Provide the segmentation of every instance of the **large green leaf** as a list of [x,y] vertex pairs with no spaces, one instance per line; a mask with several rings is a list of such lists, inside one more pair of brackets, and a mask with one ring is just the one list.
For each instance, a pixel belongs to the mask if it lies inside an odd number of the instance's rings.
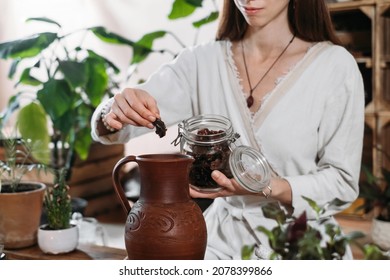
[[32,68],[28,68],[24,69],[21,75],[18,83],[28,85],[37,86],[41,84],[42,84],[42,82],[34,77],[30,74]]
[[68,83],[64,80],[59,80],[51,79],[42,85],[44,87],[37,92],[37,97],[38,99],[53,122],[56,122],[63,114],[71,109],[76,98],[75,97],[76,93],[72,91]]
[[90,29],[98,38],[104,42],[110,43],[113,44],[118,44],[132,46],[134,45],[134,42],[122,36],[112,32],[108,31],[105,27],[99,26],[95,27],[88,28]]
[[81,129],[76,135],[75,145],[74,147],[77,154],[80,158],[80,159],[85,160],[88,156],[90,147],[92,143],[91,132],[90,128],[85,127],[82,131]]
[[152,51],[153,50],[140,46],[134,46],[133,51],[133,58],[132,56],[131,64],[137,64],[145,60]]
[[89,128],[90,126],[90,120],[92,115],[94,111],[94,107],[88,105],[88,104],[81,102],[78,104],[76,104],[75,109],[77,113],[77,118],[75,121],[77,122],[77,126],[76,133],[80,130],[84,129],[85,128]]
[[50,150],[49,148],[50,138],[47,126],[48,125],[45,111],[41,105],[35,102],[32,102],[21,109],[18,114],[17,121],[17,125],[20,133],[23,139],[30,139],[32,142],[32,156],[37,160],[42,163],[47,164],[50,162]]
[[11,79],[13,78],[15,74],[20,61],[22,60],[18,58],[16,60],[15,58],[12,62],[10,69],[9,68],[8,78]]
[[19,92],[18,93],[10,97],[8,101],[7,108],[2,111],[0,115],[0,128],[3,128],[12,115],[20,106],[20,101],[19,96],[23,93]]
[[75,61],[64,61],[60,60],[58,68],[64,75],[65,80],[67,80],[74,91],[77,87],[84,87],[86,84],[88,80],[89,72],[89,68],[83,63],[82,63]]
[[56,25],[61,28],[61,25],[57,22],[53,20],[46,17],[35,17],[33,18],[29,18],[25,21],[27,22],[32,21],[37,21],[44,22]]
[[203,0],[186,0],[184,1],[191,5],[197,7],[202,7]]
[[85,63],[89,69],[89,79],[86,86],[86,93],[93,107],[97,107],[100,103],[102,99],[106,92],[108,85],[109,77],[106,71],[105,65],[105,61],[94,57],[90,57],[85,60]]
[[161,38],[165,36],[167,32],[163,30],[159,30],[161,31],[156,31],[149,33],[146,34],[138,41],[136,43],[137,46],[143,46],[143,47],[151,49],[153,46],[154,39],[155,40]]
[[199,28],[204,25],[212,22],[218,19],[219,13],[220,12],[211,12],[208,16],[198,21],[192,23],[195,28]]
[[3,43],[0,44],[0,58],[6,59],[11,58],[24,58],[33,57],[37,55],[49,46],[53,41],[57,39],[57,33],[44,32],[46,33],[40,33],[32,35],[23,39],[16,40]]
[[168,14],[168,18],[172,20],[186,17],[190,15],[196,10],[196,6],[193,5],[188,3],[188,1],[184,0],[175,0],[175,1],[172,6],[172,9],[169,15]]
[[144,35],[140,40],[136,42],[133,48],[133,55],[132,59],[131,64],[136,64],[141,62],[146,59],[151,52],[153,52],[152,48],[154,41],[155,40],[161,38],[165,36],[167,32],[165,31],[156,31]]
[[70,146],[70,148],[74,150],[81,160],[85,160],[89,153],[90,146],[92,142],[90,124],[90,118],[93,112],[90,106],[86,106],[83,102],[83,104],[66,113],[60,118],[57,121],[54,126],[57,130],[61,132],[63,141],[66,141]]
[[75,111],[70,108],[65,113],[58,117],[53,122],[53,127],[58,131],[61,133],[62,137],[65,141],[68,141],[68,137],[72,129],[74,128],[75,124],[75,120],[77,117]]
[[112,68],[115,74],[119,74],[120,73],[120,69],[112,62],[106,58],[98,54],[92,50],[88,49],[88,53],[91,58],[95,58],[105,62],[106,63],[108,68]]

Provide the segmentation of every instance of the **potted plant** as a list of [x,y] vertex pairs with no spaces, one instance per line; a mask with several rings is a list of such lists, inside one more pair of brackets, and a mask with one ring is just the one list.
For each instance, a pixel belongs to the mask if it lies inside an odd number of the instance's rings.
[[78,243],[79,234],[77,225],[71,223],[72,207],[71,202],[71,198],[69,194],[69,187],[66,182],[66,174],[67,170],[64,168],[55,172],[59,173],[55,177],[57,180],[53,186],[47,189],[44,199],[44,212],[47,218],[47,223],[41,225],[38,230],[38,244],[42,251],[46,253],[55,254],[66,253],[72,251],[77,247]]
[[[311,227],[304,211],[299,217],[288,219],[285,212],[276,204],[268,204],[262,207],[265,216],[276,221],[277,225],[272,229],[268,229],[262,226],[258,226],[258,230],[264,233],[269,239],[269,243],[271,250],[269,257],[271,259],[296,260],[341,260],[346,252],[346,246],[351,243],[364,236],[364,234],[358,231],[353,231],[347,234],[343,234],[340,227],[332,223],[325,223],[326,219],[322,219],[318,225],[324,229]],[[368,244],[362,245],[356,242],[358,246],[363,252],[366,259],[389,259],[389,255],[373,244]],[[303,197],[316,212],[318,222],[320,216],[325,210],[327,206],[320,207],[311,198]],[[242,252],[243,259],[250,259],[253,253],[256,253],[255,246],[250,245],[243,247]],[[337,199],[328,204],[345,204]]]
[[361,249],[366,260],[390,260],[390,251],[385,252],[375,244],[362,244],[356,241],[365,235],[359,231],[354,231],[344,234],[339,226],[332,223],[326,223],[327,219],[319,219],[329,205],[342,205],[346,203],[336,199],[323,207],[319,207],[316,202],[307,197],[303,197],[317,214],[317,221],[320,226],[315,228],[309,224],[305,211],[300,216],[288,218],[285,212],[276,204],[268,204],[262,207],[265,216],[276,221],[277,225],[273,229],[268,229],[261,225],[257,229],[262,232],[268,237],[271,250],[267,256],[258,256],[262,254],[254,245],[243,246],[241,254],[243,259],[251,259],[254,253],[258,257],[265,257],[276,260],[341,260],[346,252],[347,245],[353,243]]
[[34,162],[31,156],[32,152],[31,142],[22,139],[8,138],[2,141],[5,153],[0,161],[0,244],[3,244],[6,249],[14,249],[27,247],[37,243],[37,229],[39,225],[42,212],[42,206],[44,194],[46,187],[44,183],[23,180],[25,175],[34,169],[42,170],[46,168],[43,164]]
[[[371,230],[371,237],[374,243],[384,250],[390,250],[390,171],[382,167],[382,177],[374,176],[370,170],[365,166],[362,167],[367,180],[362,181],[360,185],[360,192],[359,196],[363,199],[363,204],[355,210],[363,209],[366,214],[371,213],[373,216]],[[387,158],[389,157],[385,154]]]

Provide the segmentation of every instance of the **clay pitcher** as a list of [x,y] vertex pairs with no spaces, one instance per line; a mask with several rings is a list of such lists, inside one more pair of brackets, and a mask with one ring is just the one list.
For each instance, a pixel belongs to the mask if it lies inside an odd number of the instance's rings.
[[[128,259],[146,260],[151,259],[167,259],[171,260],[180,259],[204,259],[207,237],[205,221],[201,209],[191,198],[189,194],[189,167],[193,161],[192,157],[179,154],[150,154],[137,156],[127,156],[118,161],[113,170],[112,176],[115,189],[121,201],[123,208],[128,216],[125,225],[125,243]],[[135,162],[139,165],[141,187],[140,196],[137,202],[131,207],[125,195],[120,180],[120,168],[128,162]]]

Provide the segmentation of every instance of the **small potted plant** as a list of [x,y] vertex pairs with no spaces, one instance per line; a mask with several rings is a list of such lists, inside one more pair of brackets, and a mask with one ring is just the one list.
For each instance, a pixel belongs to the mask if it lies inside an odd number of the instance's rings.
[[366,175],[366,179],[360,185],[360,192],[359,196],[363,199],[363,203],[357,210],[363,209],[366,214],[370,213],[373,215],[371,231],[371,236],[374,243],[384,250],[390,250],[390,171],[382,167],[382,177],[374,176],[372,173],[367,167],[363,166],[363,170]]
[[46,253],[55,254],[66,253],[72,251],[77,247],[79,234],[77,225],[71,223],[72,207],[71,202],[71,198],[69,194],[69,187],[66,183],[66,169],[57,170],[56,180],[55,184],[47,189],[44,199],[44,212],[47,218],[47,222],[39,227],[38,234],[38,244],[42,251]]
[[41,170],[47,168],[44,164],[35,162],[31,155],[33,148],[30,141],[10,137],[1,140],[3,154],[0,161],[0,244],[4,244],[5,249],[15,249],[27,247],[36,244],[37,240],[37,229],[39,225],[42,212],[42,205],[44,194],[46,189],[46,185],[40,182],[25,179],[28,173],[36,169]]
[[[263,254],[253,246],[244,246],[242,253],[243,260],[251,258],[253,253],[260,257],[281,260],[342,260],[345,254],[347,245],[355,240],[364,236],[361,232],[354,231],[344,235],[340,227],[332,223],[326,223],[323,219],[319,224],[325,228],[322,232],[319,228],[310,226],[305,211],[298,217],[289,219],[284,211],[276,204],[267,204],[262,208],[265,216],[276,221],[277,225],[272,229],[268,229],[260,225],[257,229],[265,234],[269,239],[269,243],[271,250],[267,256],[259,256]],[[327,207],[320,208],[311,198],[303,197],[317,214],[318,219]],[[336,199],[329,204],[344,204],[340,201]],[[371,249],[372,255],[375,254]]]

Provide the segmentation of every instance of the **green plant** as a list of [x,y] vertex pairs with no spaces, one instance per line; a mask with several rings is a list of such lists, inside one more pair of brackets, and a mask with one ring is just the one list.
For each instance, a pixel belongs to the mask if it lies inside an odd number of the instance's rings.
[[[116,37],[101,27],[89,28],[72,32],[67,34],[61,34],[61,24],[47,18],[32,18],[27,21],[42,21],[58,27],[58,32],[48,32],[38,33],[25,38],[0,44],[0,58],[13,60],[8,77],[13,79],[18,69],[21,73],[16,83],[16,87],[19,91],[10,98],[8,107],[3,113],[1,120],[2,126],[16,109],[20,109],[17,119],[19,131],[23,138],[42,142],[48,150],[49,148],[48,142],[53,142],[53,151],[45,153],[45,157],[39,159],[45,161],[53,155],[52,165],[56,168],[64,167],[71,168],[74,151],[83,159],[86,158],[91,143],[89,121],[96,106],[118,86],[114,76],[119,73],[119,69],[107,59],[87,47],[83,47],[83,38],[91,33],[108,42],[108,36]],[[38,114],[43,111],[52,126],[47,130],[47,122],[43,125],[34,121],[34,117]],[[69,38],[80,33],[85,33],[80,43],[71,47],[66,43]],[[52,135],[48,134],[51,129]]]
[[[88,36],[92,36],[107,44],[123,45],[132,48],[133,55],[129,64],[133,70],[152,53],[166,53],[177,54],[167,49],[157,50],[153,49],[153,41],[169,34],[184,47],[178,36],[168,31],[161,30],[145,34],[139,41],[133,41],[112,32],[101,26],[85,28],[64,34],[60,23],[48,18],[28,18],[28,22],[38,21],[46,23],[52,27],[57,28],[55,32],[45,31],[17,40],[0,43],[0,58],[13,60],[9,73],[9,79],[15,79],[18,92],[9,99],[8,105],[0,117],[0,129],[4,126],[14,111],[20,110],[17,119],[20,135],[26,139],[30,139],[34,142],[39,142],[46,151],[34,157],[43,162],[50,162],[54,169],[66,168],[71,169],[76,154],[82,160],[87,158],[92,140],[90,133],[90,119],[97,106],[106,98],[111,97],[120,84],[120,69],[104,56],[96,52],[87,46],[84,39]],[[203,0],[175,0],[168,18],[172,20],[189,16],[203,4]],[[209,0],[214,3],[215,9],[205,17],[194,22],[193,26],[197,29],[203,25],[213,21],[218,17],[217,7],[214,0]],[[47,117],[49,125],[35,122],[35,116],[43,113]],[[79,39],[78,43],[72,43],[74,38]],[[49,142],[53,144],[49,151]]]
[[4,150],[4,159],[0,161],[0,193],[3,188],[3,183],[7,183],[7,189],[3,192],[16,192],[20,190],[21,182],[26,174],[31,171],[35,169],[39,171],[43,169],[46,170],[46,166],[41,163],[34,162],[34,159],[32,158],[33,144],[30,140],[19,139],[13,138],[7,138],[1,140]]
[[358,245],[363,252],[365,260],[390,260],[390,251],[385,252],[378,247],[377,245],[373,244],[368,244],[362,245],[358,244]]
[[[327,207],[321,208],[312,200],[306,197],[303,197],[317,214],[317,221],[320,226],[324,227],[325,236],[320,230],[309,225],[305,211],[299,217],[288,220],[285,212],[276,204],[268,204],[263,207],[264,216],[273,219],[277,222],[277,226],[270,230],[260,225],[257,229],[262,232],[268,237],[270,246],[272,250],[270,259],[297,260],[327,260],[342,259],[346,252],[346,248],[349,243],[365,235],[359,232],[352,232],[347,234],[343,234],[339,226],[332,223],[326,223],[327,219],[319,219]],[[254,246],[244,246],[242,253],[243,259],[249,259],[254,250]],[[343,203],[336,199],[329,204],[338,204]]]
[[360,190],[359,197],[363,198],[364,203],[355,210],[362,210],[366,213],[377,210],[377,218],[384,221],[390,221],[390,171],[382,167],[382,173],[383,177],[381,178],[374,176],[370,170],[364,165],[362,168],[366,176],[366,180],[362,181],[360,185]]
[[[0,194],[2,191],[2,186],[4,187],[3,192],[10,193],[21,191],[24,191],[30,188],[29,184],[24,184],[22,180],[27,173],[35,169],[39,172],[43,170],[54,174],[54,186],[49,188],[45,193],[44,200],[44,207],[50,229],[65,229],[69,227],[71,215],[71,199],[69,193],[68,195],[69,188],[66,184],[66,168],[59,170],[55,170],[41,163],[35,161],[32,155],[33,148],[31,140],[18,139],[10,137],[8,137],[1,140],[4,150],[4,160],[0,160]],[[2,183],[7,183],[5,188]]]
[[69,194],[69,187],[66,183],[66,174],[67,170],[65,168],[55,171],[59,174],[55,175],[56,181],[53,187],[49,188],[45,195],[44,200],[44,208],[47,219],[48,228],[54,230],[62,229],[66,229],[70,227],[70,222],[72,213],[71,198]]

